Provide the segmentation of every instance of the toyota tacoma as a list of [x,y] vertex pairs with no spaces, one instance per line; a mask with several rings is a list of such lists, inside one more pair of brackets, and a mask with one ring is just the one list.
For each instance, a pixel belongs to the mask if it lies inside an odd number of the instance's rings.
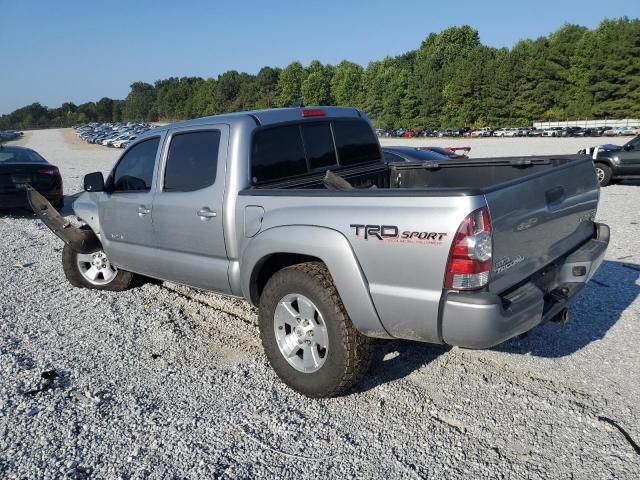
[[355,384],[369,368],[373,338],[414,340],[472,348],[489,348],[549,320],[566,320],[568,301],[582,289],[602,262],[609,239],[609,227],[594,222],[600,190],[591,159],[587,155],[481,159],[452,159],[446,162],[385,163],[375,133],[363,112],[346,107],[272,109],[208,117],[159,127],[136,138],[116,163],[105,181],[100,172],[84,176],[84,191],[72,205],[82,225],[77,227],[61,216],[33,189],[27,188],[33,210],[65,243],[61,259],[68,282],[77,287],[111,290],[129,289],[136,275],[175,282],[213,292],[244,298],[259,308],[259,328],[267,358],[279,377],[292,388],[311,397],[335,396]]

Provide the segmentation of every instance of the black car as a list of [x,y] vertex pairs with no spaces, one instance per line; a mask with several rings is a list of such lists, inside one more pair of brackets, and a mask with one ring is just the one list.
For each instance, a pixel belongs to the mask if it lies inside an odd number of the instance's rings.
[[23,207],[28,207],[28,203],[25,190],[27,183],[39,191],[57,209],[62,208],[64,202],[63,197],[63,187],[61,175],[57,167],[49,163],[40,155],[32,149],[14,146],[0,145],[0,209],[5,209]]
[[640,136],[637,136],[622,146],[608,144],[590,148],[579,152],[591,155],[593,159],[598,180],[602,187],[622,180],[626,178],[640,177]]
[[415,147],[391,146],[391,147],[382,147],[385,162],[390,163],[414,162],[435,161],[447,161],[449,157],[432,150],[428,150]]

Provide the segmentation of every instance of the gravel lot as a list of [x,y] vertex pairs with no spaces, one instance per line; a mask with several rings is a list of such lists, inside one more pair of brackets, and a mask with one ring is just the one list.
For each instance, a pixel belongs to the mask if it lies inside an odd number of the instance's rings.
[[[572,319],[565,327],[553,323],[536,329],[529,335],[487,351],[472,351],[408,342],[380,342],[370,374],[354,393],[331,400],[309,400],[283,386],[269,367],[260,347],[255,312],[248,304],[168,284],[148,283],[122,294],[71,288],[64,278],[60,261],[62,243],[28,212],[0,212],[0,318],[0,478],[322,478],[640,478],[640,456],[621,432],[604,418],[614,421],[640,444],[640,299],[639,182],[628,182],[603,189],[598,218],[612,226],[612,240],[605,263],[571,308]],[[35,131],[22,140],[61,168],[67,194],[78,192],[82,175],[94,170],[108,171],[120,151],[83,144],[69,130]],[[475,156],[547,153],[572,153],[597,141],[592,139],[497,139],[465,140]],[[451,141],[427,139],[415,143],[450,145]],[[69,198],[64,213],[71,214]]]

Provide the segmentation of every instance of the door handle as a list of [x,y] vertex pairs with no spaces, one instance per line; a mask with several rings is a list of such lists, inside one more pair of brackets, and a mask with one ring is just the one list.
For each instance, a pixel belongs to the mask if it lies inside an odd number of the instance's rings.
[[563,187],[559,186],[548,190],[545,193],[545,199],[548,206],[553,205],[561,201],[565,195],[565,191]]
[[146,208],[146,206],[142,205],[141,204],[138,208],[138,214],[139,216],[143,216],[148,214],[151,213],[151,209]]
[[207,207],[202,207],[197,213],[197,214],[202,220],[206,220],[217,216],[216,212],[211,210]]

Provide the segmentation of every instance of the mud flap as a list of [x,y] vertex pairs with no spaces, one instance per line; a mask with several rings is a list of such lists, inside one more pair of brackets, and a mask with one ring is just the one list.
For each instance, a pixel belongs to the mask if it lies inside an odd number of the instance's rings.
[[101,248],[100,241],[90,229],[81,229],[74,226],[67,220],[61,216],[55,208],[38,192],[29,185],[27,185],[26,192],[29,203],[33,211],[48,228],[75,251],[79,253],[92,253]]

